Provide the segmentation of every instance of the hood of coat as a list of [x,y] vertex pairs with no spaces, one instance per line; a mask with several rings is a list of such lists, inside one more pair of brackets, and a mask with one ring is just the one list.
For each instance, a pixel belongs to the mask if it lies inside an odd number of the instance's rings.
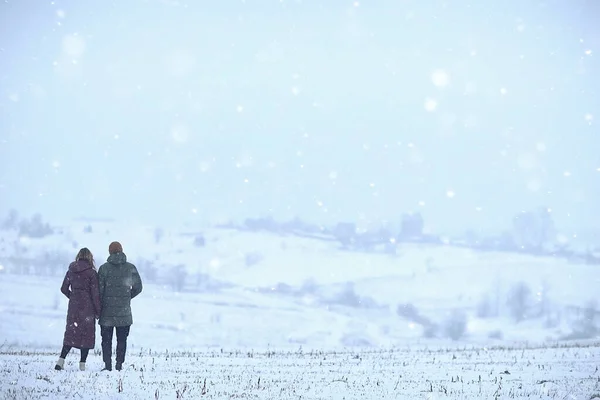
[[93,266],[89,261],[81,259],[71,263],[69,267],[69,271],[76,273],[80,273],[89,269],[93,269]]
[[125,254],[122,252],[112,253],[107,259],[107,262],[111,264],[116,265],[124,264],[127,262],[127,258]]

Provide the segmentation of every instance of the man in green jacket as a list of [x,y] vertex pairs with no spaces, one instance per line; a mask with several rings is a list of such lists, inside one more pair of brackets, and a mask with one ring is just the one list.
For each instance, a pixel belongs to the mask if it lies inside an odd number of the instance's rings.
[[112,343],[113,333],[116,327],[117,344],[116,351],[116,370],[121,370],[125,359],[127,340],[133,320],[131,309],[131,300],[142,292],[142,282],[139,274],[135,266],[128,261],[119,242],[112,242],[109,246],[109,256],[106,262],[98,270],[101,310],[99,321],[101,328],[103,360],[105,364],[104,370],[112,371]]

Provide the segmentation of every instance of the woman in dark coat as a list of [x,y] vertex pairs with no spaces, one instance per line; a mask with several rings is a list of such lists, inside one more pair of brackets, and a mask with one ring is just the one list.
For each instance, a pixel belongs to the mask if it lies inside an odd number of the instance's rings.
[[95,348],[95,320],[99,318],[101,310],[98,283],[98,276],[95,266],[93,256],[89,249],[83,247],[77,255],[76,260],[71,263],[62,284],[61,291],[69,300],[66,327],[62,350],[55,369],[60,370],[64,369],[65,358],[72,348],[81,349],[80,370],[84,371],[89,350]]

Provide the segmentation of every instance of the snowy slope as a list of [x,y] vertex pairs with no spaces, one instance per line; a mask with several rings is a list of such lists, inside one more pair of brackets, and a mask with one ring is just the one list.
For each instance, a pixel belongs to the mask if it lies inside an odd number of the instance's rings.
[[[156,242],[154,227],[92,223],[92,233],[84,233],[84,222],[61,227],[57,234],[41,239],[24,239],[4,234],[5,243],[17,242],[28,251],[15,253],[16,246],[4,246],[0,264],[7,264],[0,276],[0,331],[7,343],[18,346],[54,347],[61,343],[67,301],[58,291],[67,264],[59,265],[57,274],[48,278],[8,274],[10,260],[17,256],[38,263],[54,251],[72,259],[79,247],[86,246],[93,251],[99,264],[105,259],[109,241],[120,240],[131,261],[151,260],[163,278],[170,277],[173,266],[184,265],[188,274],[184,293],[174,292],[168,280],[159,285],[146,282],[144,293],[134,301],[134,324],[131,346],[149,348],[204,348],[208,346],[226,346],[250,348],[311,346],[329,348],[351,346],[388,346],[448,339],[441,326],[452,322],[452,316],[457,310],[465,314],[465,332],[459,340],[469,342],[507,341],[559,339],[571,333],[581,322],[586,305],[600,297],[596,289],[600,280],[594,266],[571,264],[559,259],[497,253],[484,253],[448,246],[400,244],[395,255],[341,251],[335,243],[295,237],[208,228],[200,233],[207,239],[204,247],[194,246],[195,232],[188,230],[166,230],[160,240]],[[507,303],[511,291],[522,281],[532,291],[526,303],[531,315],[516,324]],[[434,336],[425,334],[427,326],[414,315],[397,315],[398,305],[407,305],[428,323],[441,327]],[[197,273],[208,275],[220,285],[202,290]],[[484,302],[492,311],[487,315],[480,315]],[[254,263],[247,263],[248,254],[256,256]]]

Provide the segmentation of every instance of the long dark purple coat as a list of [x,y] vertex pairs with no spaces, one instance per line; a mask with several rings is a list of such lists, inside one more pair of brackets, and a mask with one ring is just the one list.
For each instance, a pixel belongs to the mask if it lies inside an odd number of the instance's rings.
[[92,264],[85,260],[80,260],[71,263],[63,281],[61,288],[61,292],[69,299],[66,328],[64,338],[63,345],[81,349],[93,349],[95,346],[95,333],[96,327],[95,320],[99,317],[101,309],[100,303],[98,283],[98,275]]

